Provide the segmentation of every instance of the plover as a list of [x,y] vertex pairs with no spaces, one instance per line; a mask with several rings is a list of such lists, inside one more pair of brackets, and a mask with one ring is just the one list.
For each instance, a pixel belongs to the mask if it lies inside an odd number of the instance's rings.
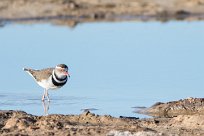
[[23,70],[29,73],[35,80],[38,84],[39,85],[44,88],[44,93],[42,97],[42,101],[44,101],[46,96],[47,98],[47,100],[50,101],[48,91],[50,89],[56,89],[60,88],[65,85],[67,81],[70,76],[68,72],[68,67],[64,64],[60,64],[53,68],[48,68],[40,70],[36,70],[27,68],[23,68]]

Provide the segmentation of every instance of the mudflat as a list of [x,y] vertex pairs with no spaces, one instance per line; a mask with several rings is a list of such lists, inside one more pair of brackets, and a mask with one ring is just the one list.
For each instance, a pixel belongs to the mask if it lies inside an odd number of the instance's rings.
[[[145,109],[145,113],[149,113],[151,110],[151,114],[154,112],[155,117],[151,118],[140,119],[135,117],[124,117],[122,116],[118,118],[107,115],[97,115],[88,111],[84,112],[79,115],[65,115],[55,114],[44,116],[38,116],[32,115],[22,111],[18,111],[6,110],[8,111],[0,110],[0,135],[29,135],[33,136],[38,135],[44,135],[51,136],[49,135],[70,136],[82,136],[80,135],[89,136],[105,136],[103,135],[112,136],[117,136],[121,135],[126,136],[142,136],[146,135],[151,136],[160,136],[175,135],[184,136],[188,135],[195,136],[204,134],[204,115],[199,113],[201,112],[195,109],[194,111],[189,114],[190,111],[195,108],[195,104],[197,109],[202,109],[203,107],[202,103],[204,99],[196,98],[189,98],[187,99],[165,103],[158,103],[149,108]],[[171,116],[163,116],[162,111],[165,111],[168,106],[169,106],[171,113],[175,114]],[[157,113],[158,105],[161,110],[158,115]],[[183,108],[174,108],[177,107],[183,107]],[[180,112],[181,109],[183,109],[183,112]],[[189,104],[190,101],[193,104]],[[168,105],[171,104],[171,106]]]
[[40,22],[50,22],[55,24],[64,25],[74,26],[78,23],[86,22],[113,21],[124,21],[128,20],[147,21],[156,20],[160,21],[177,20],[187,20],[191,21],[196,20],[204,20],[204,0],[141,0],[2,0],[0,3],[0,19],[1,25],[8,21],[15,22],[27,22],[31,23]]

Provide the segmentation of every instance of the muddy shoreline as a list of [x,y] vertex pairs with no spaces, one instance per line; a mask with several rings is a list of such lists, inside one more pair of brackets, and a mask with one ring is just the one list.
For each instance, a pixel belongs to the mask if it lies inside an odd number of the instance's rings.
[[[200,113],[199,109],[203,109],[203,99],[199,98],[189,98],[187,99],[181,100],[165,103],[158,103],[149,108],[145,109],[146,113],[154,113],[157,117],[141,119],[134,117],[124,117],[122,116],[118,118],[107,115],[97,115],[88,111],[84,112],[79,115],[69,115],[53,114],[45,116],[38,116],[32,115],[22,111],[18,111],[6,110],[8,111],[0,110],[0,135],[6,136],[7,135],[28,135],[32,136],[41,135],[48,135],[46,136],[54,135],[65,136],[63,135],[74,136],[72,135],[78,136],[82,135],[86,136],[106,136],[117,136],[121,135],[126,136],[164,136],[175,135],[184,136],[189,135],[193,136],[204,135],[204,115]],[[171,116],[166,116],[160,115],[161,111],[164,111],[168,106],[173,114],[175,115]],[[190,114],[188,113],[194,109],[194,111]],[[158,109],[160,109],[160,113],[158,115]],[[180,111],[182,108],[183,112]]]
[[[37,116],[29,114],[23,111],[14,111],[12,110],[6,111],[2,109],[0,112],[0,135],[4,136],[13,135],[28,135],[35,136],[39,135],[50,136],[54,135],[63,136],[65,135],[70,136],[82,136],[80,135],[89,136],[102,136],[106,135],[111,136],[117,136],[121,135],[130,136],[142,136],[146,135],[151,136],[164,136],[175,135],[184,136],[189,135],[193,136],[204,135],[204,99],[200,98],[189,98],[185,99],[166,103],[159,102],[148,108],[137,111],[139,113],[155,116],[152,118],[140,119],[136,117],[122,117],[117,118],[107,115],[97,115],[88,111],[78,115],[62,115],[56,114],[45,116]],[[57,25],[62,25],[74,27],[79,23],[92,22],[103,22],[126,21],[159,21],[164,22],[172,20],[176,20],[193,21],[204,20],[204,0],[169,0],[164,2],[164,0],[84,0],[2,0],[0,3],[0,28],[10,23],[26,24],[27,23],[49,23]]]
[[169,0],[164,2],[163,0],[110,0],[112,1],[104,0],[42,0],[8,0],[4,1],[0,1],[0,21],[1,27],[9,23],[50,23],[60,25],[66,25],[72,27],[76,26],[78,23],[91,22],[101,22],[124,21],[159,21],[164,22],[172,20],[178,20],[193,21],[204,20],[204,0]]

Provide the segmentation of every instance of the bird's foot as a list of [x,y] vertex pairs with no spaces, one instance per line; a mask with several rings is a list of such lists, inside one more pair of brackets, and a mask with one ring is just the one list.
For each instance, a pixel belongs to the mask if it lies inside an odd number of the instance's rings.
[[46,100],[45,99],[45,95],[42,96],[42,101]]

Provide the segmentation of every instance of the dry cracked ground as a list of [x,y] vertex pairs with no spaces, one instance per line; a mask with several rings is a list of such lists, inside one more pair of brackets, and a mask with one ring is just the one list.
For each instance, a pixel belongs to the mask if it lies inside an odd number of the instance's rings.
[[[158,103],[148,108],[142,110],[143,113],[150,115],[154,115],[153,118],[140,119],[133,117],[121,117],[117,118],[107,115],[96,115],[88,111],[83,113],[79,115],[60,115],[56,114],[45,116],[36,116],[26,113],[22,111],[0,111],[0,135],[5,136],[21,135],[24,136],[33,136],[37,135],[50,136],[54,135],[61,136],[126,136],[187,136],[193,136],[204,135],[204,122],[203,105],[204,99],[200,98],[190,98],[182,100],[165,103]],[[168,108],[168,113],[166,111]],[[169,116],[166,115],[169,113]]]

